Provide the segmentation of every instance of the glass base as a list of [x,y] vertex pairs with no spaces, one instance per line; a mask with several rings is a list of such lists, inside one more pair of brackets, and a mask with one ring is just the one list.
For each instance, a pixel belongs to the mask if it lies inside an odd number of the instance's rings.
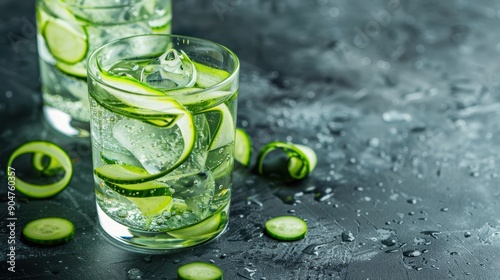
[[90,126],[89,122],[85,122],[72,119],[70,115],[60,110],[50,106],[44,105],[43,110],[46,121],[48,122],[50,126],[59,132],[67,136],[74,137],[89,137],[90,133]]
[[[97,203],[98,220],[101,227],[112,242],[119,247],[127,250],[141,253],[154,254],[171,253],[176,252],[182,249],[205,243],[214,239],[224,232],[229,221],[226,218],[216,231],[200,236],[193,236],[183,239],[174,237],[165,232],[151,232],[133,229],[123,225],[115,221],[106,214]],[[225,211],[228,216],[229,205],[220,211]]]

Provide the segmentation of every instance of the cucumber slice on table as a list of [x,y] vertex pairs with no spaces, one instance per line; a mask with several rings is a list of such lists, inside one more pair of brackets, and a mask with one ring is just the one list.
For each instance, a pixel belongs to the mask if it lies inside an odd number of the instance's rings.
[[33,243],[43,245],[58,245],[63,244],[71,240],[74,236],[75,230],[73,223],[65,219],[61,218],[53,217],[43,218],[32,221],[25,225],[23,229],[22,233],[25,239]]
[[[36,198],[46,198],[54,196],[65,188],[71,181],[73,170],[71,159],[67,153],[60,147],[52,142],[44,141],[31,141],[19,146],[11,155],[6,166],[10,167],[14,160],[21,155],[31,153],[35,155],[32,161],[35,169],[44,173],[47,175],[52,175],[53,170],[62,168],[65,172],[63,177],[57,182],[45,185],[38,185],[26,182],[16,177],[16,189],[20,192],[29,197]],[[46,155],[49,159],[48,164],[44,165],[42,161]]]
[[304,145],[281,142],[270,142],[263,147],[260,151],[257,158],[257,169],[258,173],[262,174],[266,174],[264,167],[264,161],[267,155],[271,152],[277,149],[283,150],[288,158],[287,163],[287,167],[288,175],[293,179],[299,180],[304,178],[308,176],[310,172],[314,169],[317,163],[317,157],[315,152],[310,148]]
[[307,225],[304,220],[294,216],[279,216],[268,220],[265,224],[265,228],[268,235],[276,239],[284,241],[292,241],[299,240],[304,238],[306,234],[308,229]]
[[177,280],[223,280],[223,274],[222,270],[218,267],[212,264],[201,262],[193,262],[184,265],[178,268],[177,274],[178,276]]
[[76,24],[72,24],[60,19],[49,19],[43,27],[42,34],[45,40],[47,46],[50,52],[57,60],[67,64],[74,64],[83,60],[87,54],[88,48],[87,35],[85,30],[83,27]]
[[235,146],[235,152],[234,154],[235,160],[248,167],[251,161],[252,151],[252,145],[251,140],[249,136],[243,129],[238,128],[236,129]]
[[48,156],[42,153],[34,153],[32,159],[32,164],[34,169],[43,174],[49,176],[55,175],[57,173],[63,170],[64,170],[57,160],[54,158],[50,156]]

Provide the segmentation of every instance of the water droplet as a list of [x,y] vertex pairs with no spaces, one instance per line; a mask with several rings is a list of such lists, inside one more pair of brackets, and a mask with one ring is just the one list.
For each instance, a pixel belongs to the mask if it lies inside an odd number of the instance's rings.
[[455,252],[450,252],[450,255],[461,255],[459,253],[454,251]]
[[342,232],[341,237],[343,242],[352,242],[356,239],[355,238],[352,232],[350,231],[344,231],[346,232]]
[[478,171],[474,171],[469,174],[473,177],[479,177],[479,175],[480,175]]
[[412,199],[408,199],[407,202],[407,203],[412,204],[416,204],[417,203],[417,199],[413,198]]
[[464,237],[467,238],[472,236],[472,233],[467,231],[467,232],[464,233]]
[[412,120],[412,116],[410,114],[393,110],[382,113],[384,114],[382,116],[382,117],[384,121],[389,123],[400,122],[409,122]]
[[302,252],[306,254],[312,255],[316,255],[317,257],[318,253],[317,250],[323,245],[321,244],[312,244],[310,245],[309,245],[305,248],[304,248]]
[[404,251],[403,254],[406,257],[417,257],[421,255],[422,253],[421,251],[417,250],[406,250],[408,251]]
[[384,252],[389,253],[394,253],[399,252],[399,249],[389,249],[391,250],[387,250]]
[[372,148],[376,148],[380,146],[380,140],[378,138],[374,137],[375,138],[371,138],[369,141],[369,146],[374,147]]
[[140,269],[135,268],[128,270],[128,279],[142,279],[142,275],[143,275],[142,271],[138,270]]
[[225,254],[221,254],[219,258],[222,259],[226,258],[227,256],[227,254],[223,253]]
[[430,245],[431,243],[431,242],[424,238],[420,237],[415,237],[413,241],[415,245]]
[[424,231],[420,232],[421,234],[428,235],[436,239],[438,239],[438,235],[442,233],[439,231],[435,231],[429,230],[431,231]]
[[387,246],[394,246],[397,242],[395,238],[388,238],[383,240],[382,239],[381,243]]
[[117,216],[121,218],[126,218],[128,215],[128,211],[127,211],[123,209],[122,209],[117,212]]
[[167,219],[171,217],[172,215],[172,213],[171,212],[167,210],[168,211],[163,211],[162,213],[162,217]]

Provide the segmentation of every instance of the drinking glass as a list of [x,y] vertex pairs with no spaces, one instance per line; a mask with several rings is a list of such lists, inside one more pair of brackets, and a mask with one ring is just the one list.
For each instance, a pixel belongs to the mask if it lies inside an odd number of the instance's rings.
[[91,112],[90,117],[96,199],[99,222],[105,232],[126,247],[135,250],[168,250],[188,247],[208,241],[219,235],[227,225],[231,193],[238,86],[239,62],[237,56],[229,49],[219,44],[203,39],[170,35],[139,35],[120,39],[104,45],[91,54],[88,63],[88,82]]
[[68,136],[83,137],[89,137],[89,103],[88,99],[86,61],[91,52],[101,45],[117,38],[141,34],[152,33],[169,34],[171,19],[171,0],[37,0],[36,4],[38,48],[43,100],[43,109],[46,120],[52,127]]

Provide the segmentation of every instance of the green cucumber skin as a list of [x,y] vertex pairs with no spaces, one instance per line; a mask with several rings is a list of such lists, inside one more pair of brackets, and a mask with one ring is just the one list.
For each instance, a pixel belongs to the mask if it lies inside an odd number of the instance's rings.
[[[75,228],[72,222],[63,218],[55,217],[49,217],[45,218],[42,218],[30,221],[29,223],[24,226],[22,233],[22,237],[27,241],[34,244],[46,246],[50,246],[61,245],[66,243],[70,241],[74,236],[75,232]],[[43,236],[38,232],[36,228],[31,228],[37,223],[41,223],[44,222],[48,225],[53,225],[57,223],[60,228],[67,232],[63,237],[55,238],[50,238],[50,236]]]
[[[201,262],[192,262],[179,267],[177,272],[178,280],[197,280],[201,279],[206,280],[223,280],[223,274],[222,270],[218,267],[212,264]],[[200,268],[206,268],[205,273],[209,270],[216,274],[213,278],[207,278],[206,275],[200,275],[204,272],[195,273],[191,270],[196,270]],[[203,278],[198,278],[201,276],[206,276]]]

